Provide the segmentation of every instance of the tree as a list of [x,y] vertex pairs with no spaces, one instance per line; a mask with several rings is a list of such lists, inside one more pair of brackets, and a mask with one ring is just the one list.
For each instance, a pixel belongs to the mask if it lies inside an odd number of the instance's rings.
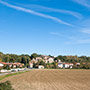
[[8,64],[6,67],[7,70],[10,70],[10,68]]
[[24,55],[21,59],[21,64],[22,62],[25,66],[26,65],[26,61]]
[[52,68],[57,69],[58,67],[57,68],[58,64],[57,62],[54,62],[50,65],[53,66],[49,68]]
[[38,68],[38,64],[37,63],[33,63],[33,68]]
[[37,53],[33,53],[32,55],[31,53],[31,59],[34,59],[32,58],[36,59],[37,56],[38,58],[38,54]]
[[4,63],[5,62],[9,62],[10,58],[10,55],[4,55],[3,58]]
[[40,65],[45,65],[45,61],[44,63],[41,59],[38,63]]
[[12,69],[13,67],[13,63],[11,67]]
[[0,58],[3,58],[3,54],[4,55],[1,51],[0,53]]
[[2,58],[0,58],[0,62],[2,62]]
[[19,55],[16,60],[16,62],[21,62],[21,57]]

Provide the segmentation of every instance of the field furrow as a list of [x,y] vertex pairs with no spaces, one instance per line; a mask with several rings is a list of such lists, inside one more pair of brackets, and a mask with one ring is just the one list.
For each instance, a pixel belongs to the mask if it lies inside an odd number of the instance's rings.
[[11,81],[12,84],[14,89],[17,90],[90,90],[90,70],[68,70],[64,69],[66,70],[32,70],[28,72],[18,75],[9,77],[1,81],[7,81],[7,80]]

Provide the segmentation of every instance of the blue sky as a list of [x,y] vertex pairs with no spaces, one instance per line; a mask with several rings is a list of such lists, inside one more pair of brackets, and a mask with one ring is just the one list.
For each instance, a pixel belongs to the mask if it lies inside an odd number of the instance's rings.
[[83,55],[90,56],[90,0],[0,0],[0,51],[5,53],[9,53],[22,54],[22,53],[26,54],[30,54],[35,52],[39,54],[52,55],[56,56],[59,55]]

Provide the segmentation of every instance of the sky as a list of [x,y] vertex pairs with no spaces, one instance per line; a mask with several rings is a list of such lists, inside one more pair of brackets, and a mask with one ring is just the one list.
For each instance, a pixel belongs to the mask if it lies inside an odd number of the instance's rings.
[[76,55],[81,56],[83,55],[90,56],[90,0],[0,0],[0,52],[14,54],[29,54],[35,53],[47,55],[55,55],[53,56],[62,55]]

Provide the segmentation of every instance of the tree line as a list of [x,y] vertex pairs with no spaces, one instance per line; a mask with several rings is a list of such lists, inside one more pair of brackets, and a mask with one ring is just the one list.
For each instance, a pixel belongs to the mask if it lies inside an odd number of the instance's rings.
[[[1,52],[0,53],[0,61],[4,62],[8,62],[12,63],[19,62],[23,64],[27,67],[29,67],[29,62],[34,58],[35,59],[37,57],[41,57],[42,55],[35,53],[34,53],[30,55],[26,54],[19,55],[13,54],[5,54]],[[71,63],[81,63],[81,65],[83,65],[83,63],[87,63],[85,64],[88,66],[90,62],[90,57],[84,56],[64,56],[60,55],[56,57],[49,55],[47,56],[52,57],[54,57],[54,61],[58,60],[56,61],[61,60],[62,62]],[[48,66],[54,67],[52,66],[53,64],[56,68],[57,63],[52,63],[52,65],[50,64],[45,64],[45,63],[41,61],[37,63],[37,65],[35,63],[34,66],[35,66],[39,65],[40,64],[41,65],[42,64],[46,67],[50,67]],[[83,67],[87,67],[86,66],[81,66]]]

